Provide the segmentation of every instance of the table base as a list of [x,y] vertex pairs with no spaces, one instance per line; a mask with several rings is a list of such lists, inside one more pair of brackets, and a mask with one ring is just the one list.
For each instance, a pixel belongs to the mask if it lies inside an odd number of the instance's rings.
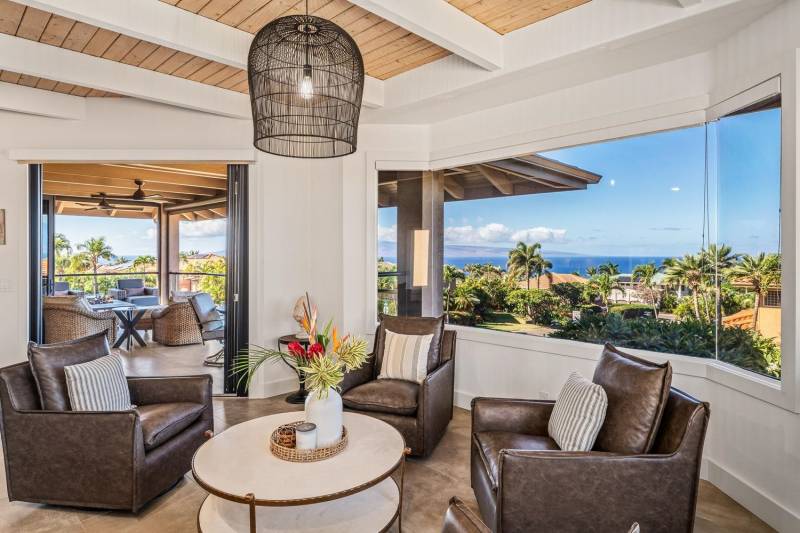
[[[386,531],[400,517],[401,490],[397,483],[390,477],[375,485],[358,493],[330,501],[298,506],[260,506],[252,508],[246,504],[226,500],[210,494],[202,504],[198,513],[198,531],[209,533],[245,533],[249,532],[268,533],[289,532],[302,533],[306,532],[321,533],[370,533]],[[250,516],[253,508],[256,516]]]

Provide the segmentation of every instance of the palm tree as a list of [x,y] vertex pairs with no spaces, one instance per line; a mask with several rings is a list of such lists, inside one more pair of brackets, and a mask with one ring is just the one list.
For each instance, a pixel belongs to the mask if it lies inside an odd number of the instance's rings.
[[653,307],[654,315],[656,318],[658,315],[658,298],[656,292],[657,291],[654,279],[656,275],[660,272],[661,268],[656,266],[655,263],[637,265],[632,272],[632,280],[640,285],[645,292],[651,296],[651,303]]
[[601,298],[603,303],[606,308],[608,307],[608,299],[613,289],[620,287],[613,276],[607,272],[603,272],[596,275],[590,280],[589,285],[593,291],[597,293]]
[[132,266],[137,272],[140,268],[146,271],[148,267],[152,265],[156,265],[157,261],[156,257],[149,255],[140,255],[133,260]]
[[62,233],[54,233],[54,240],[55,266],[57,273],[64,273],[64,272],[69,264],[69,256],[72,254],[73,250],[71,243],[67,237]]
[[619,265],[613,263],[609,261],[609,262],[602,264],[597,268],[597,272],[603,274],[607,274],[611,276],[615,276],[620,274]]
[[781,279],[781,262],[779,254],[766,254],[762,252],[758,256],[744,255],[739,262],[730,268],[728,274],[731,279],[747,283],[751,286],[756,295],[753,314],[753,326],[757,328],[760,302],[770,288],[779,284]]
[[525,275],[527,289],[530,289],[530,278],[532,273],[536,271],[543,258],[540,253],[541,247],[541,243],[534,243],[530,245],[523,242],[518,242],[515,248],[509,251],[508,258],[507,267],[510,273],[516,278]]
[[456,289],[454,300],[453,299],[454,308],[459,311],[466,312],[471,312],[478,303],[480,303],[480,299],[473,293],[471,289],[467,289],[463,286]]
[[697,255],[687,254],[682,258],[678,258],[671,261],[665,273],[667,281],[675,283],[681,286],[687,286],[692,293],[693,305],[696,318],[700,321],[699,299],[699,293],[704,281],[705,272],[702,259]]
[[81,264],[90,266],[93,273],[93,282],[95,295],[99,293],[98,284],[97,271],[101,260],[110,261],[114,256],[113,252],[103,236],[97,238],[91,238],[82,243],[78,244],[77,248],[82,252],[78,256],[82,259],[78,260]]
[[534,264],[534,268],[533,272],[537,274],[537,289],[541,288],[540,287],[540,280],[542,275],[547,275],[552,282],[552,274],[549,269],[553,266],[551,262],[547,260],[542,256],[538,255]]
[[586,268],[586,273],[587,277],[591,278],[597,275],[598,273],[598,269],[594,266],[590,266]]
[[449,315],[450,303],[457,280],[464,280],[465,276],[464,272],[452,265],[447,264],[443,266],[443,279],[445,303],[445,316],[449,323]]

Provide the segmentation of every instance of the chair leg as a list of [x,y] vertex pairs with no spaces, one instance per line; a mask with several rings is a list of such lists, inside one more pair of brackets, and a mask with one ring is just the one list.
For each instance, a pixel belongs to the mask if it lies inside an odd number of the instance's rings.
[[224,367],[224,348],[219,350],[219,351],[212,355],[205,357],[203,363],[205,366],[218,367]]

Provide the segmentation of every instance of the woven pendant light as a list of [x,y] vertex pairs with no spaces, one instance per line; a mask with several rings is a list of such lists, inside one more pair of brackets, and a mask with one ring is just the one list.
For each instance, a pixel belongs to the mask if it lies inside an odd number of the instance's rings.
[[248,78],[254,125],[254,146],[261,151],[277,155],[302,158],[326,158],[343,156],[355,152],[357,143],[357,131],[364,84],[364,69],[362,56],[355,42],[349,34],[333,22],[307,14],[281,17],[268,24],[257,33],[251,45],[248,60]]

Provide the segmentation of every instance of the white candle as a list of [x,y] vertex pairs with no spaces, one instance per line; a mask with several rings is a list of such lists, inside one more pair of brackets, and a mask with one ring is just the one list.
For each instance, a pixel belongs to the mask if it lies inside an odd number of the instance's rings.
[[296,449],[307,450],[315,449],[317,446],[316,424],[306,422],[295,427],[296,443]]

